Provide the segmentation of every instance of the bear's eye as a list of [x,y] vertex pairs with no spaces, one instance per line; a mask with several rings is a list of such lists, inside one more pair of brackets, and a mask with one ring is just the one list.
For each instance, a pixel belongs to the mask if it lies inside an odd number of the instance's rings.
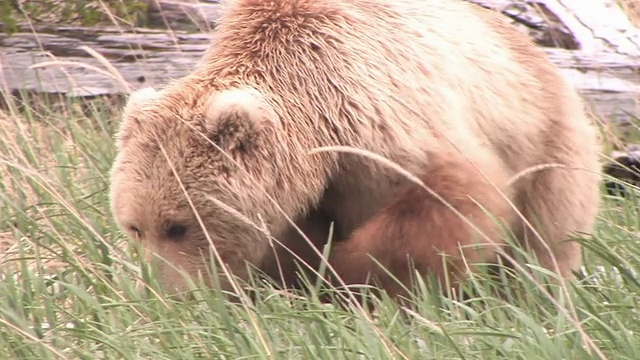
[[169,238],[173,239],[177,239],[181,237],[185,234],[187,229],[185,226],[181,225],[171,225],[166,231],[166,236]]
[[133,234],[134,232],[135,237],[140,237],[140,229],[133,225],[131,225],[130,224],[129,229]]

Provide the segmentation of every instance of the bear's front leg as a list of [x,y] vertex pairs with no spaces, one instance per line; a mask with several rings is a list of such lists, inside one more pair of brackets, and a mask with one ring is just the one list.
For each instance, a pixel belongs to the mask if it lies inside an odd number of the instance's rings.
[[[281,236],[276,236],[278,241],[274,241],[272,246],[265,255],[260,266],[260,270],[277,282],[281,286],[287,289],[296,289],[303,288],[299,271],[299,266],[311,279],[315,278],[313,270],[318,269],[321,262],[321,255],[323,251],[323,247],[331,237],[331,242],[339,242],[343,239],[337,228],[330,232],[333,219],[320,209],[312,209],[309,213],[295,221],[296,227],[292,226],[287,227]],[[300,233],[304,233],[304,238]]]
[[[478,169],[466,159],[459,159],[452,155],[430,159],[429,168],[421,181],[442,199],[439,199],[420,185],[412,185],[396,200],[358,228],[345,241],[335,244],[328,261],[346,284],[364,284],[372,280],[394,298],[407,293],[399,283],[388,275],[387,271],[391,272],[403,285],[410,289],[414,269],[422,276],[433,274],[441,282],[447,275],[454,285],[464,275],[467,265],[476,262],[490,262],[497,259],[497,247],[504,244],[502,224],[506,222],[507,228],[516,219],[516,213],[504,195],[480,173]],[[499,171],[491,173],[492,179],[504,178],[495,175]],[[440,200],[448,202],[455,211]],[[332,278],[333,285],[341,284]]]

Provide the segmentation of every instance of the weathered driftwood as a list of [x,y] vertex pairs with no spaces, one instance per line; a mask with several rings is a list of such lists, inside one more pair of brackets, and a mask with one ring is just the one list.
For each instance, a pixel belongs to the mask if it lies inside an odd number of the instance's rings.
[[[53,30],[43,27],[36,27],[34,34],[29,28],[22,28],[10,37],[0,32],[0,61],[2,68],[0,75],[0,90],[12,92],[23,90],[31,90],[49,93],[64,93],[73,96],[93,96],[127,92],[132,88],[143,86],[158,86],[165,83],[168,79],[180,77],[186,74],[208,46],[211,36],[207,34],[176,32],[171,34],[166,31],[136,28],[126,32],[114,27],[100,28],[59,27]],[[106,59],[115,71],[111,72],[103,63],[89,54],[86,49],[92,49]],[[30,68],[33,64],[47,65],[39,68]]]
[[555,16],[543,16],[540,10],[546,8],[537,6],[528,2],[509,0],[466,0],[489,9],[492,9],[500,12],[510,19],[512,24],[522,31],[530,35],[537,44],[541,46],[574,50],[580,49],[580,44],[571,31]]
[[220,14],[220,6],[218,1],[207,1],[201,2],[194,0],[147,0],[147,15],[150,26],[163,28],[185,30],[187,31],[197,29],[201,31],[209,31],[215,28],[215,24]]
[[[21,24],[20,31],[10,36],[0,32],[0,90],[6,93],[16,93],[23,90],[43,93],[87,97],[128,93],[132,89],[144,86],[160,86],[172,78],[178,78],[188,73],[207,47],[212,37],[210,33],[189,33],[182,31],[171,32],[149,29],[129,29],[125,33],[121,28],[35,27],[35,35],[31,27]],[[636,100],[640,94],[639,63],[635,58],[619,54],[603,53],[597,54],[548,48],[544,49],[552,61],[561,67],[564,75],[594,104],[597,114],[604,118],[625,121],[637,112]],[[89,54],[90,49],[107,59],[109,64],[105,64]]]
[[[511,20],[514,25],[530,35],[540,45],[589,52],[611,51],[632,56],[640,56],[640,29],[634,27],[628,17],[615,0],[465,0],[481,6],[499,11]],[[206,30],[213,29],[220,14],[220,5],[218,0],[148,0],[148,17],[152,26],[167,27],[172,29],[189,30],[195,29]]]
[[[540,45],[549,48],[547,52],[554,62],[563,68],[563,72],[583,93],[588,100],[595,103],[596,111],[600,116],[609,118],[613,116],[624,121],[629,119],[629,112],[637,113],[634,97],[638,91],[638,67],[640,63],[640,30],[634,27],[624,12],[614,0],[465,0],[501,12],[518,28],[529,35]],[[163,23],[167,22],[181,26],[195,20],[200,28],[214,28],[219,12],[218,0],[150,0],[149,16],[153,18],[162,18]],[[561,49],[580,50],[579,52],[568,52]],[[160,17],[160,8],[163,12]]]
[[499,11],[511,19],[513,23],[529,34],[542,46],[570,49],[579,49],[588,53],[609,51],[632,56],[640,56],[640,29],[634,26],[623,10],[615,0],[469,0],[465,0],[485,7]]

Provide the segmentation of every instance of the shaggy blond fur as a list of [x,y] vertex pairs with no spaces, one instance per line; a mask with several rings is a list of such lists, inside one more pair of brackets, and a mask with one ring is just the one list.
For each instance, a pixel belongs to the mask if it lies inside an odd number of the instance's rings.
[[[579,265],[580,247],[574,242],[561,242],[573,233],[591,231],[598,207],[598,146],[595,132],[576,92],[565,84],[556,70],[530,40],[503,22],[500,16],[460,0],[239,0],[228,1],[210,48],[192,73],[157,92],[148,89],[131,97],[117,139],[118,154],[112,172],[112,208],[117,222],[130,236],[136,236],[150,250],[193,275],[208,265],[210,242],[200,226],[201,220],[214,246],[235,275],[246,276],[245,261],[259,265],[270,247],[264,232],[249,223],[263,224],[277,237],[291,231],[287,218],[300,219],[311,209],[319,209],[336,222],[339,232],[348,237],[337,245],[330,261],[351,282],[364,282],[367,274],[377,271],[366,255],[389,255],[386,264],[399,269],[410,254],[424,273],[442,266],[436,252],[442,250],[454,257],[460,254],[458,247],[480,239],[483,243],[502,242],[495,223],[490,223],[473,199],[500,217],[549,269],[554,270],[552,258],[555,254],[563,277]],[[489,238],[473,236],[473,229],[395,171],[359,155],[333,152],[308,155],[312,148],[345,145],[372,151],[412,171],[470,217]],[[536,223],[545,243],[534,238],[505,200],[511,200],[530,222]],[[165,265],[162,272],[166,285],[181,287],[177,273]],[[515,175],[530,167],[550,163],[566,166],[537,170],[510,182]],[[491,260],[495,253],[488,247],[471,260]]]

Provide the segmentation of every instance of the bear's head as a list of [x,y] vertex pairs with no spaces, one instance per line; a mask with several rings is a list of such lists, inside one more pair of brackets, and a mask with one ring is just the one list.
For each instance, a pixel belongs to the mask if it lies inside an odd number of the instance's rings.
[[[288,214],[294,215],[303,211],[313,199],[307,183],[299,184],[301,179],[315,179],[317,184],[324,182],[316,168],[310,167],[292,150],[278,115],[262,93],[252,87],[235,87],[218,90],[182,83],[157,91],[148,87],[132,94],[123,112],[123,120],[116,138],[117,155],[112,169],[110,194],[112,211],[117,225],[131,238],[140,242],[145,250],[165,260],[158,262],[161,283],[177,290],[183,289],[184,279],[176,269],[184,270],[193,277],[199,273],[207,279],[214,249],[231,272],[241,278],[246,276],[247,262],[257,264],[268,249],[267,228],[284,227]],[[228,286],[224,276],[219,276],[222,287]]]

